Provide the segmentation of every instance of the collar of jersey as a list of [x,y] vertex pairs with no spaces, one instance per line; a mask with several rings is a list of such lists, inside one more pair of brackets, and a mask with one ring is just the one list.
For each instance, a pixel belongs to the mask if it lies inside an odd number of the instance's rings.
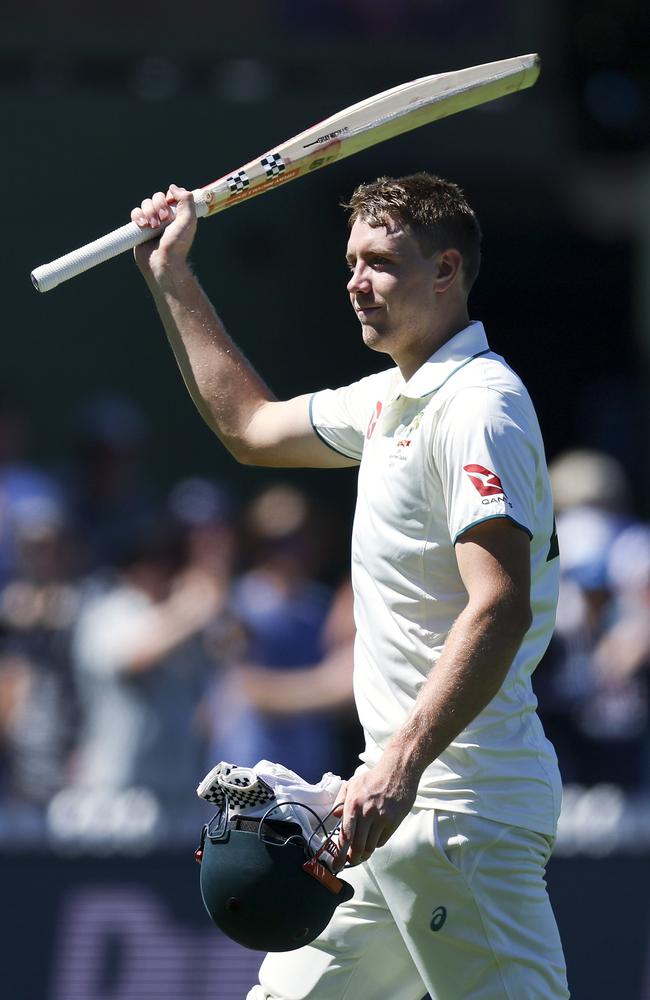
[[472,321],[469,325],[440,347],[406,382],[401,382],[395,387],[394,398],[402,396],[415,399],[423,397],[437,390],[457,371],[476,357],[486,353],[490,350],[483,325],[480,321]]

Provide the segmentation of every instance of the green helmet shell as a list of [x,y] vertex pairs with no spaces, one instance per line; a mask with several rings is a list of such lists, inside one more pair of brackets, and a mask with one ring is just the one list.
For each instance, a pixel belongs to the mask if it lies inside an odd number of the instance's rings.
[[271,952],[294,950],[313,941],[329,923],[337,905],[353,897],[353,886],[338,877],[328,876],[330,888],[303,868],[313,853],[309,848],[298,825],[286,821],[241,819],[235,816],[230,822],[219,816],[220,824],[215,830],[214,821],[203,831],[200,882],[204,905],[217,927],[230,938],[246,948]]

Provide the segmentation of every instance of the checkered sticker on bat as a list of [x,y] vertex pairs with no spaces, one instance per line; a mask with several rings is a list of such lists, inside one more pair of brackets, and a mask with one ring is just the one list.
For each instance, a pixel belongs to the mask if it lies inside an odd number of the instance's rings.
[[230,192],[233,193],[240,192],[250,185],[250,180],[246,172],[242,168],[227,178],[227,182]]
[[281,155],[277,153],[270,153],[261,158],[261,165],[265,171],[266,175],[270,177],[276,176],[286,169],[286,165]]

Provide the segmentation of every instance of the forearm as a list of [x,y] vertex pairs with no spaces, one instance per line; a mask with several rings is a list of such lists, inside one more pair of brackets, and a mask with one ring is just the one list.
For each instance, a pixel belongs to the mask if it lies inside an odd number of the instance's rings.
[[130,645],[121,651],[122,669],[124,673],[144,673],[154,668],[171,652],[197,632],[197,624],[188,619],[181,617],[174,617],[160,609],[152,612],[142,623],[142,628],[133,636]]
[[135,248],[135,258],[152,294],[190,395],[205,421],[240,463],[276,467],[339,467],[355,464],[355,460],[341,455],[320,441],[312,426],[309,414],[309,396],[304,394],[279,402],[230,338],[187,263],[196,228],[195,208],[191,192],[171,184],[166,195],[158,191],[130,214],[139,226],[162,230],[160,239],[144,242]]
[[506,604],[495,606],[467,606],[455,622],[440,657],[431,670],[428,678],[419,693],[412,713],[386,746],[385,754],[414,783],[418,781],[422,773],[481,712],[498,692],[520,645],[529,621]]
[[246,665],[241,667],[241,678],[249,699],[255,707],[270,714],[289,715],[306,712],[333,710],[353,703],[353,649],[351,643],[342,646],[330,654],[319,664],[298,669],[278,670]]
[[222,595],[212,579],[201,571],[189,571],[182,577],[166,600],[141,611],[137,619],[131,622],[127,631],[120,637],[116,635],[117,650],[123,671],[134,673],[145,672],[156,667],[166,656],[193,636],[201,631],[222,607]]
[[272,393],[228,335],[218,316],[187,263],[177,263],[154,274],[150,269],[145,276],[185,383],[194,403],[204,420],[237,459],[246,460],[246,430],[256,410],[266,402],[274,399]]

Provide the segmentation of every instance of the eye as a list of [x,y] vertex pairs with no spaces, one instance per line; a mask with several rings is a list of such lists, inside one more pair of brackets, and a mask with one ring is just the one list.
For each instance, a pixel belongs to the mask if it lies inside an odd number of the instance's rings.
[[381,257],[375,257],[371,262],[371,266],[375,269],[382,269],[387,266],[391,263],[385,258]]

